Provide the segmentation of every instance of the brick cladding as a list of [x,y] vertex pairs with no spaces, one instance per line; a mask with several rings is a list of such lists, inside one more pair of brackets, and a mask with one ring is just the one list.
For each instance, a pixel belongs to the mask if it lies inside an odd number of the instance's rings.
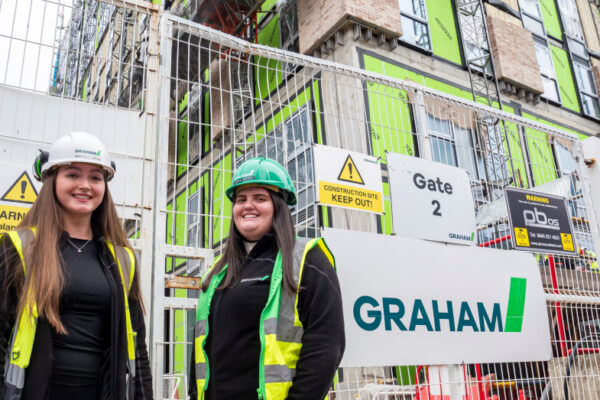
[[520,26],[504,21],[499,18],[488,16],[487,18],[488,30],[497,77],[518,87],[537,94],[543,93],[543,89],[542,82],[535,51],[534,43],[531,34],[527,30]]
[[352,21],[386,34],[393,37],[401,36],[401,20],[398,0],[374,0],[367,2],[356,0],[303,0],[297,2],[300,49],[300,53],[309,54],[314,50],[325,40],[348,21]]

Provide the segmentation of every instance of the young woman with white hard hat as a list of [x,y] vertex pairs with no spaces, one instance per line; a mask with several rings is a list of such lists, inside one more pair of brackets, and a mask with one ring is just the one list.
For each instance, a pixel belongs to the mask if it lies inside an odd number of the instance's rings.
[[234,174],[232,185],[225,192],[233,204],[230,231],[223,254],[203,278],[195,326],[194,365],[190,370],[190,399],[227,400],[265,399],[272,400],[294,399],[309,400],[322,400],[328,392],[345,347],[345,340],[340,289],[335,270],[334,258],[322,239],[297,239],[289,207],[297,204],[296,193],[289,175],[281,165],[269,158],[254,158],[241,165]]
[[139,399],[152,399],[152,384],[145,340],[145,331],[138,265],[114,206],[107,183],[114,177],[115,166],[103,144],[93,135],[82,132],[73,132],[59,139],[47,152],[41,151],[33,166],[33,175],[42,182],[42,188],[32,207],[15,230],[0,237],[0,400]]

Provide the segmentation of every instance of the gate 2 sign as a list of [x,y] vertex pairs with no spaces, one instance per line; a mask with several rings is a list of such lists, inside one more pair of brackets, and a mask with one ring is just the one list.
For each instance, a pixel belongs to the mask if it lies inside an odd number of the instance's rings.
[[577,253],[577,248],[575,243],[571,221],[567,208],[565,198],[521,189],[506,187],[505,192],[513,242],[515,249],[528,251],[567,254],[573,255]]
[[465,246],[453,246],[425,240],[328,228],[323,231],[323,236],[334,255],[341,289],[346,335],[346,350],[340,365],[344,367],[393,365],[423,365],[504,362],[541,361],[550,359],[552,353],[545,296],[535,258],[529,253]]
[[474,244],[475,228],[475,216],[470,182],[467,172],[463,169],[418,158],[399,154],[388,153],[387,157],[390,185],[393,224],[394,232],[399,235],[438,241],[470,245]]

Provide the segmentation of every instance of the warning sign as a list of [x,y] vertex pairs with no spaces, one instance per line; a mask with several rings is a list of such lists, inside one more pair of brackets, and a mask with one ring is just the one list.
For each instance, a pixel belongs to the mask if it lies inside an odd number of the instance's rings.
[[521,189],[506,187],[505,194],[510,224],[515,235],[513,243],[516,250],[521,250],[559,254],[574,254],[576,248],[573,235],[573,229],[565,198],[558,196]]
[[530,246],[527,229],[523,228],[516,227],[514,228],[515,234],[515,239],[518,247],[519,246],[528,247]]
[[561,238],[563,246],[563,250],[564,249],[568,251],[574,251],[574,247],[573,240],[571,235],[566,233],[561,233]]
[[338,180],[343,181],[364,185],[364,182],[355,164],[350,155],[349,154],[346,160],[338,177]]
[[32,204],[36,200],[37,196],[37,192],[30,179],[27,172],[23,172],[4,194],[0,200]]
[[20,222],[28,211],[30,209],[26,207],[7,206],[5,205],[0,205],[0,234],[11,230],[15,229]]
[[317,193],[319,204],[348,208],[376,213],[383,214],[383,195],[381,169],[378,160],[374,157],[359,153],[321,145],[314,145],[315,175],[318,189]]

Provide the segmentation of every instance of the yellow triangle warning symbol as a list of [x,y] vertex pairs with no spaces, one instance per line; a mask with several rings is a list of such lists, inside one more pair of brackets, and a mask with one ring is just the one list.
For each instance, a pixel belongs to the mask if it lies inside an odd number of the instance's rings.
[[364,181],[350,155],[349,154],[345,161],[338,177],[338,180],[350,182],[359,184],[364,185]]
[[36,199],[38,194],[29,177],[25,170],[19,177],[10,187],[2,197],[0,200],[10,201],[23,203],[27,203],[32,204]]

